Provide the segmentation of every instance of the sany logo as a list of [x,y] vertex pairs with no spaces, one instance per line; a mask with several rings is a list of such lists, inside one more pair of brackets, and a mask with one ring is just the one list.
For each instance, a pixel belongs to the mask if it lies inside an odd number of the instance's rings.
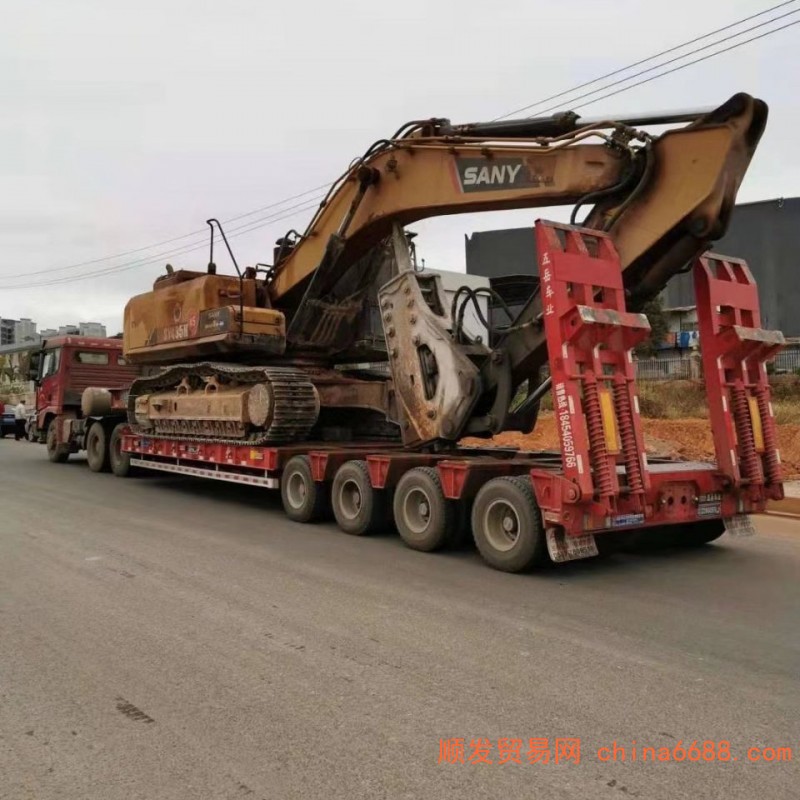
[[509,165],[511,164],[500,164],[502,165],[472,166],[466,167],[463,171],[462,182],[464,186],[495,185],[500,185],[513,184],[522,166],[521,164]]

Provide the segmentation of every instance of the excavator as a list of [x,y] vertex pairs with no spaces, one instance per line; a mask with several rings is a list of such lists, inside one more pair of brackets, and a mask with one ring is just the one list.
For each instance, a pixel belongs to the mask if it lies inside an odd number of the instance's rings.
[[[413,244],[405,226],[426,218],[470,212],[573,205],[571,223],[610,237],[620,257],[628,309],[638,310],[726,231],[740,185],[766,125],[767,105],[741,92],[717,108],[619,119],[584,120],[572,111],[548,117],[456,125],[439,118],[411,121],[369,147],[332,186],[303,233],[292,230],[276,242],[271,264],[240,269],[220,224],[211,219],[211,254],[206,271],[175,270],[170,265],[151,290],[128,301],[124,318],[124,357],[147,370],[130,388],[127,417],[134,429],[149,435],[255,444],[305,441],[394,440],[409,448],[445,451],[466,436],[488,437],[505,430],[531,431],[547,384],[538,377],[548,358],[543,320],[549,299],[536,289],[520,313],[492,332],[491,344],[464,331],[465,308],[478,305],[478,291],[463,287],[448,304],[439,277],[414,268]],[[214,239],[225,243],[237,275],[216,274]],[[383,335],[369,337],[370,324],[379,317]],[[667,127],[657,136],[646,129]]]

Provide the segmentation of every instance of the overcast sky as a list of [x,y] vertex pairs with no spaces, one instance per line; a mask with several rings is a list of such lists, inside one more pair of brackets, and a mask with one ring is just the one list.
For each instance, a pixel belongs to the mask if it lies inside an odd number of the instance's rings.
[[[0,286],[74,275],[204,241],[201,235],[111,261],[65,271],[55,269],[127,251],[202,229],[207,217],[231,218],[318,186],[338,174],[375,139],[388,136],[407,119],[444,115],[459,123],[492,118],[766,8],[778,0],[673,0],[669,3],[511,0],[495,3],[406,0],[402,3],[354,2],[147,0],[124,4],[107,0],[29,0],[6,5],[0,36]],[[739,195],[746,201],[800,194],[800,162],[795,151],[799,118],[798,26],[591,106],[575,104],[589,116],[617,116],[632,112],[716,105],[741,89],[766,99],[771,108],[768,129]],[[32,317],[40,327],[96,319],[119,331],[125,299],[148,288],[167,260],[178,266],[204,268],[208,255],[202,250],[103,277],[38,289],[0,290],[0,317]],[[429,267],[464,270],[464,233],[531,223],[538,214],[535,210],[445,218],[416,224],[419,250]],[[312,212],[306,210],[232,239],[240,262],[270,261],[274,239],[290,227],[302,228]],[[266,217],[268,210],[231,226]]]

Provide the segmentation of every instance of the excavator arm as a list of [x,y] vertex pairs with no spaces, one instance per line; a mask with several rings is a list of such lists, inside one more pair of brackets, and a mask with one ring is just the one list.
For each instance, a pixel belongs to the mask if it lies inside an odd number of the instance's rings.
[[[373,248],[390,236],[393,224],[405,225],[424,218],[469,212],[573,204],[591,207],[582,225],[609,233],[620,255],[625,273],[626,287],[636,299],[645,300],[660,291],[672,275],[724,233],[740,185],[766,123],[767,109],[764,102],[740,93],[715,110],[695,115],[657,116],[635,120],[638,124],[689,119],[689,124],[654,137],[623,122],[603,121],[581,125],[574,114],[545,119],[453,126],[443,119],[411,124],[404,135],[378,143],[338,181],[302,236],[279,253],[269,292],[273,304],[293,319],[288,333],[290,346],[314,348],[314,328],[328,333],[317,344],[327,346],[332,324],[350,325],[353,317],[341,311],[354,292],[336,297],[336,283]],[[349,284],[352,291],[369,279],[367,273]]]

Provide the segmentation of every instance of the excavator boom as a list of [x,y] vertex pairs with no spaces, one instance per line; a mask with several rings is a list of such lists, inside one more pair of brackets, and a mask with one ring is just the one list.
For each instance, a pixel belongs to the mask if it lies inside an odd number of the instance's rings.
[[[766,124],[766,103],[740,93],[720,107],[696,117],[687,125],[654,138],[620,123],[600,122],[575,129],[571,119],[545,125],[541,122],[521,121],[453,127],[439,122],[423,125],[404,137],[388,141],[353,166],[339,182],[298,243],[277,266],[269,292],[276,305],[304,284],[322,264],[331,241],[338,241],[337,268],[342,271],[391,232],[392,223],[407,224],[428,217],[479,211],[601,202],[585,222],[586,226],[610,232],[625,268],[636,264],[638,277],[661,288],[671,268],[678,269],[724,231],[741,182]],[[535,134],[542,129],[559,133],[547,138]],[[648,274],[650,263],[657,264],[655,280]]]

